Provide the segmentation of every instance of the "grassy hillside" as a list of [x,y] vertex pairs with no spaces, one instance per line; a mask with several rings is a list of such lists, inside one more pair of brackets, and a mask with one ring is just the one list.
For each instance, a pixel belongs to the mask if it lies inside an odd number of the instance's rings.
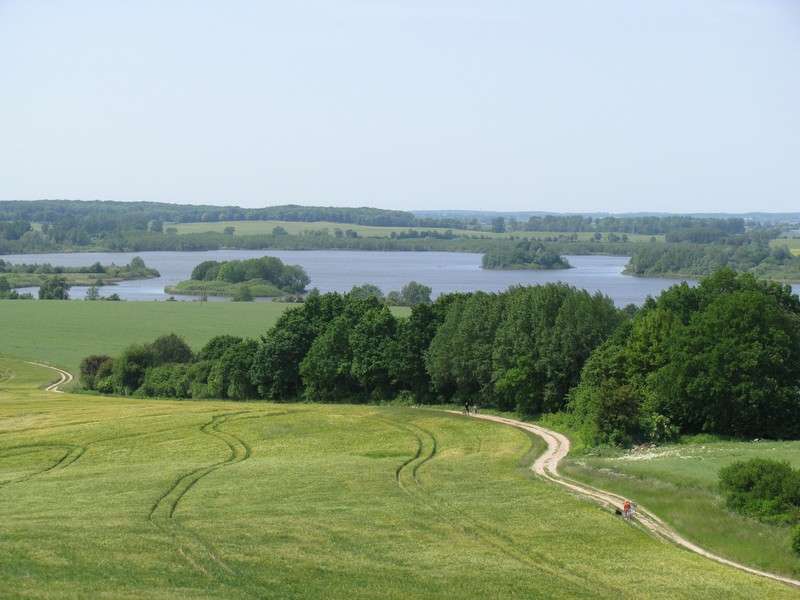
[[795,590],[726,568],[671,546],[544,481],[528,476],[524,467],[542,447],[519,430],[431,411],[343,405],[279,405],[245,403],[156,401],[51,394],[35,387],[53,378],[51,372],[10,360],[0,360],[0,557],[0,580],[7,595],[34,598],[114,597],[147,598],[455,598],[697,598],[796,598]]
[[767,525],[729,511],[717,490],[719,469],[733,462],[757,457],[789,461],[795,468],[800,467],[800,442],[781,442],[766,440],[743,442],[720,441],[705,436],[690,442],[637,451],[627,451],[610,449],[596,450],[585,456],[579,455],[567,461],[562,469],[564,474],[602,488],[636,499],[669,523],[678,531],[711,551],[756,567],[797,577],[800,573],[800,559],[790,551],[790,528]]

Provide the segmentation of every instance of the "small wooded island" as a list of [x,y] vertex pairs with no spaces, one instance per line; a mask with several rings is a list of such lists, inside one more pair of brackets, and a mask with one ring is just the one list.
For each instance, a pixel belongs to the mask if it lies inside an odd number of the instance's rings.
[[62,277],[68,285],[89,286],[112,285],[122,281],[155,278],[161,276],[158,270],[147,267],[141,257],[134,257],[128,265],[103,265],[97,262],[89,266],[76,267],[56,266],[47,263],[43,264],[14,264],[0,259],[0,278],[6,283],[8,288],[34,287],[43,285],[46,281],[54,276]]
[[298,265],[286,265],[278,258],[267,256],[261,258],[224,261],[205,261],[194,267],[189,280],[182,281],[175,285],[166,287],[165,291],[169,294],[226,296],[244,299],[255,297],[273,297],[304,292],[310,280],[304,269]]
[[508,270],[522,269],[529,270],[550,270],[571,268],[569,262],[562,256],[552,251],[546,249],[542,243],[536,241],[522,240],[512,246],[505,244],[492,247],[487,250],[482,259],[482,265],[483,269]]

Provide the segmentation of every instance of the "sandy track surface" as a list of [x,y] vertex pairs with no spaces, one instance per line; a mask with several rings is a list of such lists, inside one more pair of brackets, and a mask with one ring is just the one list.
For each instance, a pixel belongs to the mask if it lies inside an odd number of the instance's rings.
[[44,390],[52,392],[63,393],[63,390],[59,389],[62,385],[72,382],[74,378],[72,374],[67,371],[61,369],[50,365],[29,361],[25,361],[29,364],[50,369],[55,371],[59,374],[60,378],[58,381],[47,386]]
[[[621,510],[625,498],[613,493],[590,486],[561,476],[558,472],[558,464],[569,452],[570,442],[564,435],[537,425],[503,417],[491,415],[476,414],[472,417],[504,424],[530,432],[542,438],[547,443],[547,448],[530,467],[536,474],[610,509]],[[695,544],[681,536],[655,515],[641,506],[637,506],[636,512],[633,518],[653,534],[676,544],[692,552],[725,565],[759,576],[800,588],[800,580],[759,570],[717,555]]]

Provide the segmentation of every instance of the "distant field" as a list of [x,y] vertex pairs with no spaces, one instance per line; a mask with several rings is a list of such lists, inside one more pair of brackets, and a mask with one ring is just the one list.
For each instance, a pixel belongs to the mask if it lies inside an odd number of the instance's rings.
[[81,359],[87,355],[100,353],[115,354],[131,343],[150,341],[159,335],[174,332],[184,337],[197,350],[210,338],[223,333],[254,337],[266,331],[289,305],[269,302],[243,303],[221,302],[113,302],[0,300],[0,317],[2,324],[0,336],[0,354],[11,355],[33,360],[49,362],[75,373]]
[[380,598],[709,598],[795,598],[796,590],[730,569],[664,543],[598,507],[528,473],[526,468],[543,445],[517,429],[433,411],[374,406],[166,401],[47,393],[37,387],[54,378],[51,371],[10,360],[0,360],[0,595],[30,598],[346,598],[350,600]]
[[800,255],[800,238],[783,238],[779,239],[771,240],[770,244],[772,247],[785,246],[789,247],[793,254]]
[[796,468],[800,467],[800,441],[782,442],[765,440],[754,442],[726,442],[707,440],[682,444],[668,445],[639,452],[629,452],[607,449],[598,454],[586,456],[577,455],[564,463],[562,473],[596,486],[636,499],[669,523],[678,531],[709,550],[752,566],[797,577],[800,573],[800,559],[790,551],[790,528],[763,524],[728,511],[717,489],[719,469],[735,461],[759,457],[790,461]]
[[[388,237],[393,233],[405,232],[409,230],[445,232],[449,230],[445,228],[401,227],[387,227],[367,226],[319,221],[315,222],[269,221],[223,221],[213,222],[167,224],[166,227],[175,227],[179,233],[222,232],[227,226],[235,227],[234,235],[265,234],[271,233],[274,227],[281,226],[290,234],[299,234],[305,231],[318,231],[326,228],[332,236],[335,229],[345,230],[350,229],[357,231],[360,236],[367,237]],[[535,238],[554,237],[567,234],[556,232],[539,231],[498,233],[476,231],[461,229],[449,229],[454,233],[461,236],[480,236],[502,238],[506,238],[510,236]],[[652,236],[635,234],[627,234],[631,242],[649,241]],[[589,240],[594,234],[589,232],[576,233],[579,240]],[[664,236],[654,236],[658,241],[663,241]],[[608,235],[603,233],[603,240]]]

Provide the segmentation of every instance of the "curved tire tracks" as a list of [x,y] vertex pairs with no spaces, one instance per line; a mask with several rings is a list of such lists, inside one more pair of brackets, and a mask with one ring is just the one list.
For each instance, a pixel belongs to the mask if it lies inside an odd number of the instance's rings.
[[[569,453],[570,443],[567,437],[559,433],[534,424],[498,416],[479,414],[470,416],[474,418],[491,421],[515,427],[539,436],[546,442],[547,448],[535,461],[530,468],[536,474],[573,492],[590,498],[598,504],[608,508],[621,509],[624,498],[616,494],[563,477],[558,472],[558,464]],[[800,587],[800,580],[760,570],[717,555],[691,542],[676,532],[657,516],[639,505],[634,517],[642,526],[655,535],[694,553],[724,565],[752,574],[796,587]],[[455,414],[463,414],[457,411],[446,411]]]

